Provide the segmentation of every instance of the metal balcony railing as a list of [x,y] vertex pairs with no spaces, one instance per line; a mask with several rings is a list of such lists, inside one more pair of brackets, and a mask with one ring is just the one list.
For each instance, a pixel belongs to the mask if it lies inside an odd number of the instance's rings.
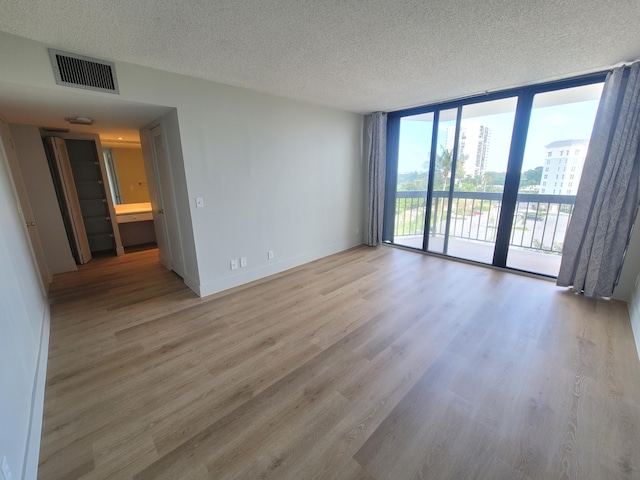
[[[546,253],[561,254],[565,233],[573,212],[575,196],[538,194],[519,194],[513,220],[510,245]],[[502,193],[464,192],[454,192],[451,207],[450,237],[490,243],[495,242],[498,221],[500,217]],[[396,195],[396,204],[394,237],[424,235],[426,204],[426,191],[398,191]],[[430,219],[429,232],[431,236],[444,235],[449,206],[448,192],[436,191],[433,195]]]

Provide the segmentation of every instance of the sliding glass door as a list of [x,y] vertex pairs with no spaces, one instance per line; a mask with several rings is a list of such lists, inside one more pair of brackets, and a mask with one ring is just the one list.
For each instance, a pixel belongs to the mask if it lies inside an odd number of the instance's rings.
[[480,262],[553,276],[557,275],[564,234],[570,218],[602,87],[602,76],[596,76],[589,79],[535,87],[389,114],[388,126],[387,179],[384,233],[385,241],[403,246]]
[[433,129],[433,112],[419,115],[400,118],[400,138],[397,159],[398,166],[396,179],[397,191],[397,199],[394,216],[397,244],[415,248],[422,248],[425,219],[428,183]]
[[539,93],[534,96],[527,135],[520,186],[507,260],[507,267],[554,276],[558,274],[565,234],[573,211],[573,207],[581,176],[603,84],[599,83],[590,85]]
[[457,257],[491,264],[493,258],[509,151],[517,101],[516,97],[504,99],[463,106],[460,127],[458,136],[457,165],[453,188],[452,203],[447,254]]

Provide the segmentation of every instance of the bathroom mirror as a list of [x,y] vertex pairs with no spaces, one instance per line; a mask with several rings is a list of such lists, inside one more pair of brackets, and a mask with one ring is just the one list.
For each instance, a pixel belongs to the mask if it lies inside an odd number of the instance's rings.
[[141,148],[104,148],[103,152],[114,204],[117,205],[150,202],[147,177]]

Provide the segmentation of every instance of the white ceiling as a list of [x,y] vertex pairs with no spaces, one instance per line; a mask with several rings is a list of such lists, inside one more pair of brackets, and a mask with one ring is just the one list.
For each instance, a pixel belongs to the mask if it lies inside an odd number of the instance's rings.
[[[101,141],[105,146],[131,146],[140,142],[138,130],[169,111],[171,107],[157,106],[131,102],[111,97],[98,97],[73,91],[65,92],[58,90],[40,89],[13,84],[1,84],[0,89],[0,110],[5,118],[12,123],[37,125],[41,127],[68,128],[75,132],[86,133],[96,133],[100,135]],[[73,125],[66,122],[65,117],[87,116],[96,122],[91,126]]]
[[63,50],[106,59],[124,61],[360,113],[381,110],[391,110],[606,69],[618,63],[640,58],[640,0],[237,0],[0,0],[0,31],[34,39]]

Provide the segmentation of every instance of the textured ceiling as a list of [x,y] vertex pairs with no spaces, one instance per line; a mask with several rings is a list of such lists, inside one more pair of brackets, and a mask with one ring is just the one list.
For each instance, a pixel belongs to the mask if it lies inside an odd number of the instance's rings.
[[390,110],[605,69],[617,63],[640,58],[639,0],[394,0],[91,0],[0,0],[0,30],[46,43],[60,49],[112,60],[119,60],[361,113],[377,110]]

